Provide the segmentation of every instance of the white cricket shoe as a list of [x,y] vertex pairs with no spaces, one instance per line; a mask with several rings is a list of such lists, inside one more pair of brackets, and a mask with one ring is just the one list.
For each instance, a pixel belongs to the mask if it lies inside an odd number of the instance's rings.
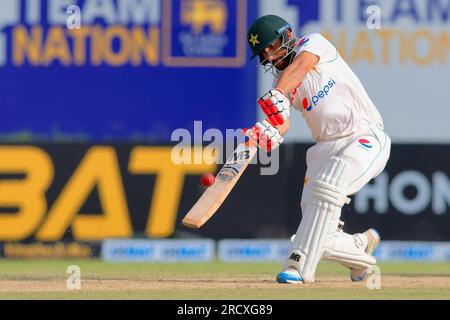
[[297,270],[293,268],[290,268],[278,274],[276,279],[278,283],[282,283],[295,284],[303,283],[303,278],[302,278]]
[[[380,242],[380,238],[379,234],[376,230],[371,228],[361,234],[367,237],[367,245],[365,251],[368,255],[372,255],[375,250],[379,244]],[[351,270],[350,275],[351,280],[355,282],[360,282],[366,279],[366,278],[371,271],[371,267],[368,268],[359,270]]]

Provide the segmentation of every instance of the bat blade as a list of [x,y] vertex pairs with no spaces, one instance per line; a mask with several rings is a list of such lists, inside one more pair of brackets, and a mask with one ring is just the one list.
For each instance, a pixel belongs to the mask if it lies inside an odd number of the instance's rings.
[[258,149],[255,146],[247,144],[240,144],[229,158],[217,175],[214,184],[205,191],[200,198],[183,219],[182,222],[184,226],[194,229],[199,229],[213,216],[229,194],[245,170],[256,154]]

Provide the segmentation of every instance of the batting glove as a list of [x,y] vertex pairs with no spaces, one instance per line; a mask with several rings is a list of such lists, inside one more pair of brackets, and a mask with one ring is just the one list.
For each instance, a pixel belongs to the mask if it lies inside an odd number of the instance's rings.
[[277,149],[284,140],[277,128],[271,125],[266,119],[261,122],[259,122],[249,130],[244,128],[244,134],[254,141],[257,146],[269,152]]
[[275,89],[271,90],[258,99],[258,103],[261,107],[263,111],[267,116],[268,121],[274,126],[278,126],[283,124],[290,116],[290,110],[291,104],[290,99],[285,96],[281,89]]

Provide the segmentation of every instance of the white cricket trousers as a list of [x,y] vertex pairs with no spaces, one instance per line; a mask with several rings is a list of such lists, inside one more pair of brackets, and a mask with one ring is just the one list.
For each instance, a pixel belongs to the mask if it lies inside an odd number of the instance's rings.
[[352,195],[360,190],[371,180],[379,175],[384,169],[390,156],[391,144],[391,140],[380,126],[373,126],[365,131],[356,134],[352,136],[339,139],[319,142],[307,151],[306,159],[307,169],[305,177],[305,183],[302,194],[302,204],[307,198],[311,186],[307,182],[315,179],[324,166],[331,157],[336,156],[344,159],[348,164],[350,172],[350,176],[347,196]]

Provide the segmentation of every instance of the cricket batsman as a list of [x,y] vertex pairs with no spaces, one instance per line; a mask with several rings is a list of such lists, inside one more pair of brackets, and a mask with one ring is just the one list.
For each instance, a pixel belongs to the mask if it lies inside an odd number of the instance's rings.
[[263,68],[274,75],[274,87],[257,100],[267,118],[246,132],[247,136],[266,151],[275,150],[283,141],[283,137],[290,127],[290,112],[291,106],[300,111],[312,133],[312,137],[316,144],[307,151],[306,158],[307,168],[301,203],[302,219],[296,234],[291,240],[291,247],[282,271],[277,276],[278,283],[314,283],[316,268],[320,260],[334,261],[350,269],[350,278],[354,281],[363,281],[376,261],[372,254],[381,239],[374,229],[352,235],[343,232],[340,219],[342,207],[350,202],[349,196],[354,194],[383,171],[389,158],[391,142],[384,130],[384,125],[380,114],[358,78],[340,55],[337,49],[319,33],[297,37],[289,23],[277,16],[267,15],[256,20],[248,30],[248,41],[254,57],[258,57]]

